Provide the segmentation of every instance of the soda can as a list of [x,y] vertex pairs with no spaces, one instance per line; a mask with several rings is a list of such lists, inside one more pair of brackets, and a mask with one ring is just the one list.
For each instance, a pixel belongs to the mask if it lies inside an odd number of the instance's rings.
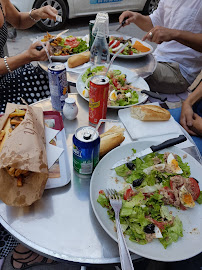
[[99,135],[97,131],[95,131],[95,128],[89,126],[85,126],[77,129],[73,137],[73,166],[76,172],[82,175],[91,175],[96,165],[98,164],[99,160],[100,139]]
[[106,76],[101,75],[97,75],[92,77],[90,81],[89,100],[89,119],[90,123],[94,125],[98,124],[98,123],[100,119],[104,119],[106,118],[107,106],[108,99],[109,85],[109,78]]
[[95,21],[96,20],[90,20],[89,23],[89,52],[90,50],[95,38],[96,37],[92,35],[92,29],[94,25]]
[[48,68],[49,86],[51,95],[51,99],[52,107],[56,110],[61,112],[65,103],[65,100],[68,96],[68,87],[66,71],[65,65],[62,63],[58,63],[57,62],[49,64]]

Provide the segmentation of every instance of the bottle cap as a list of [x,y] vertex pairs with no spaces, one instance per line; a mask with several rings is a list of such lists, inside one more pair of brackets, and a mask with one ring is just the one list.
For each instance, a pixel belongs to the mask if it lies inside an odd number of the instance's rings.
[[65,101],[65,103],[72,104],[74,104],[76,102],[74,98],[66,98]]

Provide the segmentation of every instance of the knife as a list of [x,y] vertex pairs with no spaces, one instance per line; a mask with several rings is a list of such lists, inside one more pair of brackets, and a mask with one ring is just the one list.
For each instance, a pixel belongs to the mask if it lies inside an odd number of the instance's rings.
[[129,17],[127,17],[129,16],[125,17],[121,24],[116,30],[117,32],[122,26],[123,28],[123,24],[124,25],[126,21]]
[[[49,43],[53,42],[53,41],[68,31],[70,30],[68,29],[65,30],[61,32],[55,37],[49,40]],[[39,51],[43,49],[43,46],[38,46],[35,48]]]
[[114,164],[111,169],[113,169],[117,167],[132,161],[136,159],[157,151],[161,150],[166,148],[183,142],[187,140],[187,138],[183,135],[179,135],[179,137],[170,139],[165,141],[160,144],[156,145],[154,145],[141,151],[119,161]]
[[153,92],[151,91],[145,90],[141,90],[141,93],[146,94],[151,97],[161,100],[163,102],[165,102],[167,99],[167,97],[163,97],[158,93]]

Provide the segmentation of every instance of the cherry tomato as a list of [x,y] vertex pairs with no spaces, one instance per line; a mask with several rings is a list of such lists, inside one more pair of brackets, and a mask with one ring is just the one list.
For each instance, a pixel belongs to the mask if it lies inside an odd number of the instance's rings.
[[190,190],[191,188],[190,192],[192,196],[194,201],[197,200],[200,194],[200,188],[196,179],[194,178],[189,178]]
[[123,198],[124,196],[124,200],[128,200],[130,198],[135,195],[135,194],[131,187],[129,188],[125,191]]
[[120,41],[117,41],[115,45],[111,47],[114,48],[115,48],[119,46],[120,45]]
[[99,193],[100,194],[104,194],[104,190],[100,190]]

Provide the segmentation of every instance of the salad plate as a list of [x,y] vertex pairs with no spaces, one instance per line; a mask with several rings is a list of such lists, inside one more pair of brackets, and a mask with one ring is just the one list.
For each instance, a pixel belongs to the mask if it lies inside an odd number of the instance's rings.
[[[135,87],[140,89],[144,89],[149,91],[150,89],[146,81],[142,78],[137,76],[137,74],[133,72],[126,68],[116,65],[112,65],[110,69],[110,71],[113,70],[119,70],[121,73],[126,75],[126,78],[127,82],[131,83],[131,85]],[[86,70],[80,74],[77,80],[76,85],[77,90],[80,96],[86,100],[87,101],[89,101],[89,98],[84,96],[83,92],[85,88],[85,83],[82,79],[82,77],[86,72]],[[133,106],[134,104],[136,105],[142,103],[143,103],[147,100],[148,96],[149,95],[143,94],[139,91],[136,91],[136,92],[138,96],[138,102],[135,103],[130,105],[120,106],[112,106],[108,105],[108,108],[117,109],[125,108]],[[93,68],[92,66],[91,69]]]
[[[148,43],[137,38],[132,38],[130,36],[127,36],[114,34],[114,35],[109,36],[111,37],[109,38],[112,39],[112,37],[116,37],[121,38],[122,36],[124,40],[126,40],[131,38],[131,42],[132,40],[132,45],[137,41],[149,49],[147,52],[140,52],[140,51],[136,53],[131,54],[133,55],[128,55],[120,54],[116,56],[119,58],[128,59],[139,58],[149,54],[153,52],[153,47],[149,44]],[[112,47],[111,49],[110,47],[114,45],[112,43],[112,45],[110,45],[110,41],[109,43],[109,47],[110,52],[110,53],[113,57],[116,52],[113,53],[112,51]],[[115,46],[118,45],[117,43],[114,47]],[[127,46],[125,50],[127,50]]]
[[[78,48],[79,52],[77,53],[76,54],[78,54],[88,50],[88,36],[71,36],[74,38],[79,39],[85,42],[85,43],[82,44],[81,48]],[[64,62],[68,60],[68,58],[75,54],[70,54],[72,55],[51,55],[51,58],[53,61]],[[61,38],[63,39],[62,43],[65,43],[65,39],[69,37],[70,36],[72,35],[68,34],[70,35],[66,34],[68,35],[62,35]],[[47,35],[38,37],[38,40],[42,41],[43,43],[44,37]],[[76,46],[76,42],[75,44],[73,43],[74,45],[72,46]],[[37,41],[35,38],[34,42]]]
[[[195,207],[185,211],[179,210],[173,207],[168,207],[174,216],[178,216],[183,225],[183,237],[180,237],[177,242],[174,242],[165,249],[161,243],[156,238],[150,243],[143,245],[138,244],[129,240],[128,236],[126,236],[126,242],[130,251],[147,258],[159,261],[181,261],[192,257],[202,252],[202,247],[201,243],[202,239],[202,216],[201,205],[196,203]],[[132,154],[132,149],[136,149],[138,152],[152,145],[158,144],[158,142],[152,141],[140,141],[136,142],[132,142],[116,148],[108,153],[99,163],[95,169],[92,176],[90,186],[90,198],[93,210],[100,224],[109,236],[117,242],[117,235],[114,229],[114,223],[108,218],[107,209],[102,207],[97,201],[99,195],[99,191],[109,189],[111,188],[120,191],[128,185],[123,178],[118,176],[114,170],[110,170],[114,163]],[[187,162],[190,167],[191,177],[194,177],[199,180],[199,186],[202,186],[199,176],[201,175],[202,167],[194,158],[182,150],[176,147],[172,147],[159,151],[159,153],[170,152],[179,155],[182,159],[183,162]],[[186,153],[186,157],[184,160],[183,158]]]

